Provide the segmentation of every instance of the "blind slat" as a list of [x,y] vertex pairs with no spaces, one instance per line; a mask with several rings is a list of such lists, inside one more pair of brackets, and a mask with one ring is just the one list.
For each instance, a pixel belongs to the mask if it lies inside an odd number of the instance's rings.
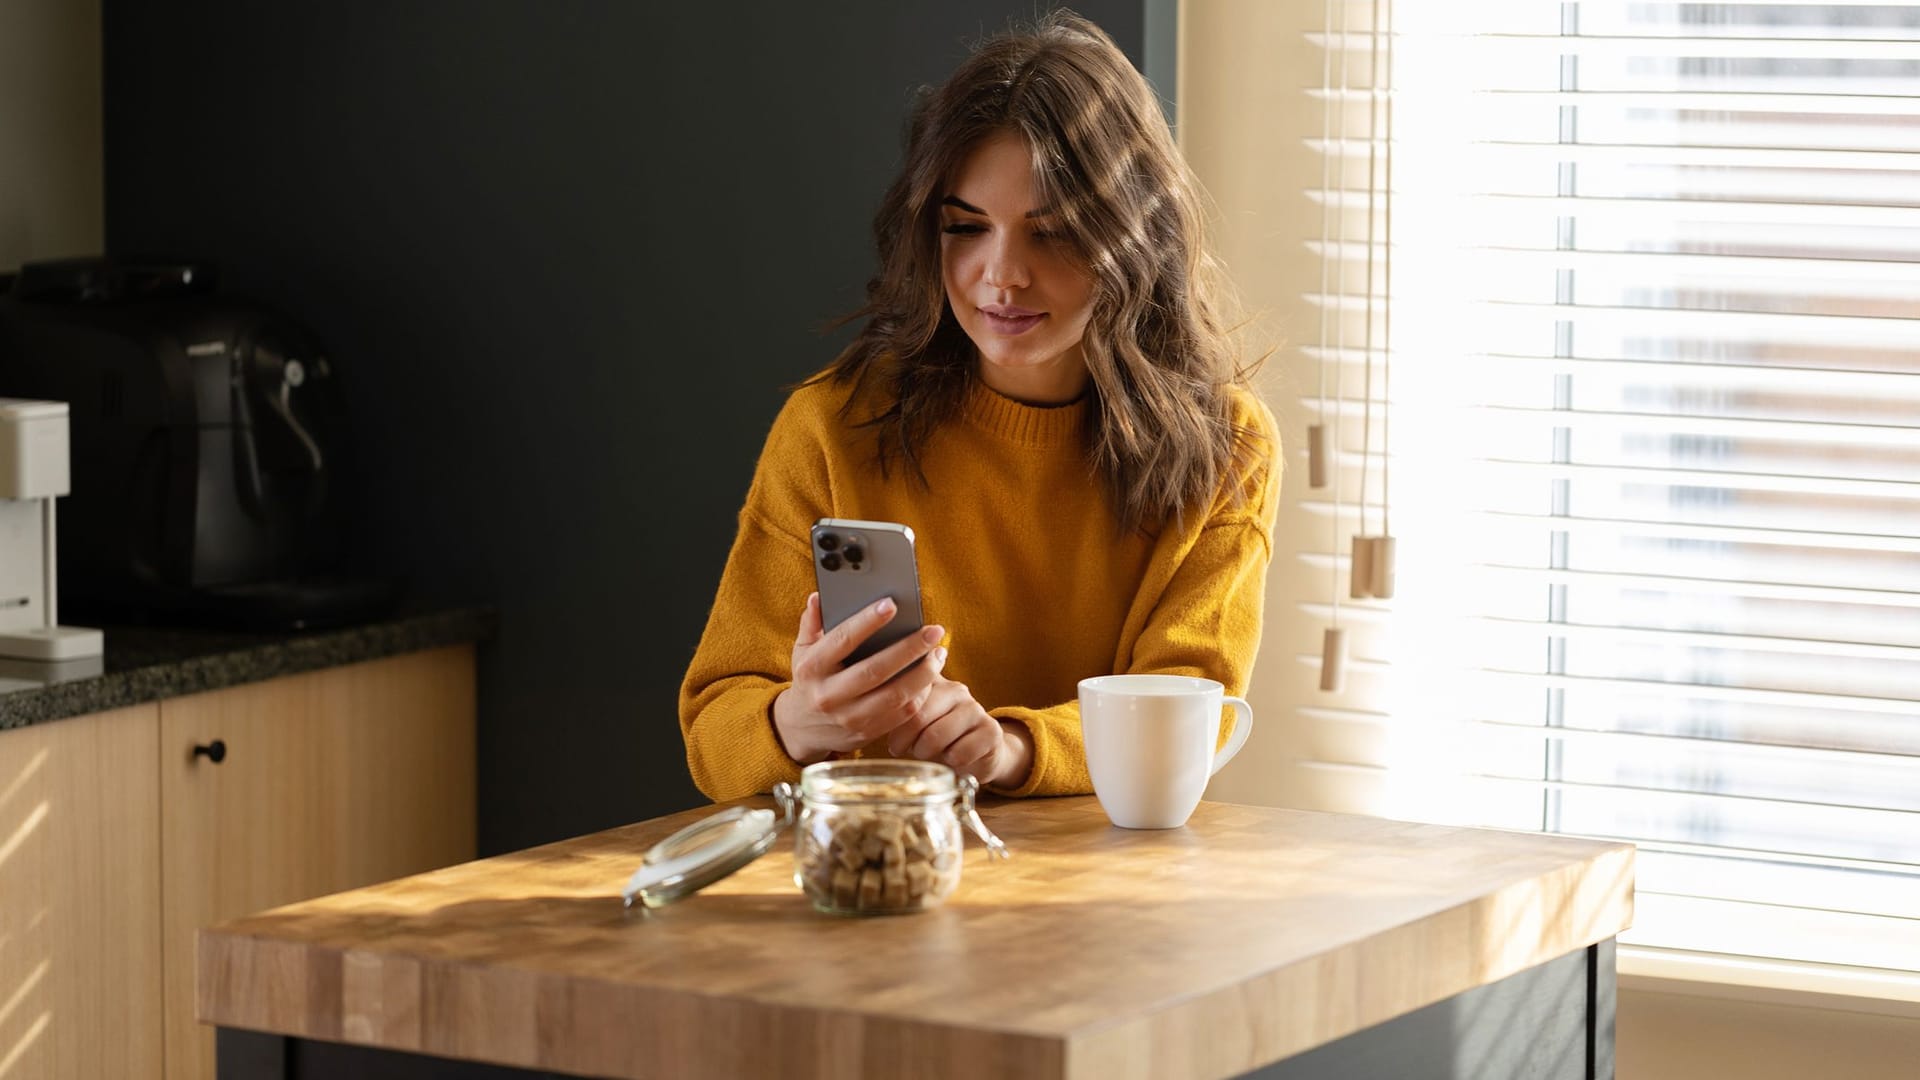
[[1785,600],[1813,604],[1819,603],[1872,605],[1920,609],[1920,591],[1905,591],[1787,584],[1780,582],[1669,576],[1482,564],[1478,568],[1508,576],[1522,576],[1547,584],[1574,585],[1596,584],[1667,591],[1683,591],[1751,599]]
[[1596,626],[1577,623],[1484,616],[1478,620],[1504,630],[1523,631],[1532,636],[1585,640],[1667,644],[1686,648],[1731,649],[1840,657],[1890,660],[1920,664],[1920,647],[1820,639],[1776,637],[1693,631],[1683,631],[1615,626]]
[[[1641,537],[1666,541],[1685,540],[1737,544],[1851,551],[1884,551],[1920,555],[1920,537],[1793,529],[1776,529],[1644,520],[1578,517],[1493,510],[1467,510],[1464,515],[1481,520],[1487,529],[1524,530],[1544,537],[1554,532],[1580,536]],[[1330,499],[1302,498],[1299,508],[1318,517],[1330,517],[1337,511]],[[1342,516],[1355,512],[1352,504],[1339,507]]]
[[[1621,90],[1492,89],[1468,91],[1469,106],[1483,103],[1506,107],[1518,104],[1549,108],[1594,106],[1656,110],[1688,110],[1735,113],[1759,113],[1828,116],[1911,116],[1920,111],[1909,96],[1888,94],[1824,94],[1781,92],[1687,91],[1665,92]],[[1314,87],[1307,92],[1311,99],[1363,106],[1376,99],[1409,100],[1405,91],[1375,90],[1362,86],[1324,91]]]
[[[1394,50],[1402,63],[1415,64],[1432,55],[1464,64],[1572,56],[1592,57],[1733,58],[1820,60],[1920,60],[1920,41],[1835,38],[1751,38],[1727,37],[1481,34],[1395,35]],[[1370,54],[1375,45],[1367,34],[1308,34],[1308,39],[1320,48]]]
[[1531,745],[1542,739],[1597,748],[1608,753],[1660,752],[1662,747],[1673,749],[1726,749],[1772,757],[1785,767],[1879,766],[1896,763],[1903,771],[1920,771],[1920,754],[1886,750],[1859,750],[1760,742],[1728,738],[1711,738],[1681,734],[1635,731],[1604,731],[1566,727],[1548,727],[1497,721],[1478,721],[1477,726],[1485,732]]
[[[1689,274],[1718,280],[1744,278],[1755,288],[1803,287],[1810,281],[1858,282],[1862,292],[1888,289],[1907,301],[1917,316],[1920,310],[1920,261],[1843,259],[1810,255],[1735,256],[1676,252],[1631,253],[1607,251],[1560,250],[1551,247],[1451,246],[1438,249],[1461,259],[1463,271],[1472,268],[1507,270],[1522,269],[1549,272],[1563,270],[1645,275],[1652,279]],[[1351,262],[1364,262],[1368,252],[1364,243],[1327,244],[1332,253]],[[1422,244],[1396,244],[1390,257],[1405,258],[1405,253],[1422,250]],[[1308,243],[1317,255],[1326,253],[1317,242]]]
[[1697,434],[1720,434],[1733,437],[1842,442],[1852,445],[1870,445],[1920,449],[1920,426],[1785,420],[1658,413],[1610,412],[1574,409],[1538,409],[1499,405],[1469,406],[1475,421],[1546,429],[1561,428],[1578,431],[1652,431]]
[[[1484,160],[1489,167],[1506,169],[1521,164],[1604,164],[1643,167],[1668,165],[1673,166],[1799,170],[1865,170],[1902,172],[1920,170],[1920,152],[1902,151],[1805,149],[1789,147],[1736,147],[1487,141],[1456,144],[1455,152]],[[1318,141],[1311,146],[1316,152],[1363,160],[1377,149],[1365,139]],[[1399,143],[1386,139],[1387,146],[1397,148]],[[1809,183],[1809,196],[1817,190]]]
[[[1729,389],[1764,388],[1863,394],[1920,394],[1911,374],[1881,370],[1799,366],[1782,362],[1763,364],[1735,361],[1612,358],[1580,355],[1556,356],[1544,354],[1482,353],[1475,356],[1477,367],[1513,377],[1588,374],[1655,379],[1682,385],[1700,384]],[[1298,351],[1309,358],[1342,366],[1348,388],[1360,389],[1367,352],[1358,348],[1341,349],[1306,346]],[[1385,349],[1372,350],[1376,364],[1387,355]],[[1404,361],[1412,358],[1399,350],[1393,359]],[[1415,403],[1402,397],[1396,402],[1405,407]],[[1350,394],[1345,399],[1363,400]]]
[[1819,116],[1835,115],[1912,117],[1920,110],[1912,98],[1901,95],[1862,95],[1787,93],[1689,92],[1518,90],[1485,90],[1478,94],[1497,102],[1522,102],[1547,108],[1595,106],[1655,109],[1777,113]]
[[1784,389],[1850,394],[1920,395],[1912,374],[1881,371],[1725,362],[1691,362],[1675,360],[1610,359],[1567,356],[1484,354],[1476,359],[1484,367],[1513,375],[1564,375],[1596,374],[1661,380],[1680,385],[1702,384],[1730,390],[1751,388]]
[[[1568,322],[1597,331],[1684,340],[1753,341],[1768,343],[1774,351],[1799,346],[1810,348],[1861,347],[1901,349],[1920,353],[1920,320],[1891,317],[1813,315],[1763,312],[1560,304],[1495,300],[1467,303],[1458,317],[1485,323],[1492,329],[1533,334],[1552,333],[1557,323]],[[1330,306],[1357,315],[1365,309],[1365,298],[1358,295],[1328,297],[1310,293],[1303,297],[1316,306]],[[1397,281],[1392,303],[1408,296],[1403,283]]]
[[[1666,413],[1637,413],[1576,409],[1525,408],[1506,405],[1467,405],[1457,407],[1458,423],[1499,425],[1528,431],[1561,429],[1592,432],[1649,432],[1667,434],[1723,435],[1728,437],[1920,449],[1920,426],[1787,420]],[[1365,402],[1349,398],[1329,398],[1321,411],[1350,423],[1364,416]],[[1298,403],[1321,410],[1320,399],[1302,395]],[[1376,422],[1381,401],[1375,400]]]
[[1833,495],[1920,500],[1920,473],[1914,481],[1885,481],[1835,477],[1692,470],[1470,459],[1470,465],[1482,470],[1540,480],[1603,481],[1695,487],[1713,487],[1736,491]]
[[[1549,689],[1576,689],[1602,687],[1614,690],[1652,692],[1710,701],[1848,710],[1905,716],[1913,714],[1912,698],[1884,698],[1859,695],[1829,694],[1612,678],[1594,678],[1482,668],[1478,673],[1493,679]],[[1317,663],[1318,656],[1307,657]]]
[[[1470,193],[1436,192],[1410,182],[1392,192],[1399,213],[1454,217],[1470,210],[1497,217],[1550,222],[1575,215],[1588,222],[1610,224],[1700,222],[1842,226],[1873,228],[1920,228],[1920,205],[1869,205],[1827,202],[1710,199],[1676,196],[1660,198],[1600,197],[1569,197],[1488,192]],[[1367,190],[1361,189],[1308,190],[1308,199],[1320,204],[1360,211],[1366,207]]]

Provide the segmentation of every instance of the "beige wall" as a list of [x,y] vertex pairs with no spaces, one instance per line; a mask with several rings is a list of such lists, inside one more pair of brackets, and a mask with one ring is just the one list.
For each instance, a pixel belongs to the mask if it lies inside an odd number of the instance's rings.
[[8,272],[27,260],[99,252],[103,247],[103,218],[100,3],[96,0],[0,0],[0,272]]
[[[1260,719],[1257,736],[1215,782],[1209,795],[1231,801],[1338,809],[1341,802],[1293,764],[1306,753],[1303,730],[1291,721],[1297,706],[1317,700],[1315,667],[1299,659],[1318,655],[1320,620],[1299,608],[1304,599],[1324,597],[1328,584],[1289,554],[1316,523],[1297,506],[1305,484],[1304,433],[1309,413],[1298,399],[1313,377],[1296,346],[1317,339],[1316,314],[1302,296],[1319,288],[1319,270],[1305,244],[1320,235],[1319,209],[1304,193],[1320,183],[1320,161],[1303,143],[1320,132],[1320,106],[1301,91],[1321,84],[1320,53],[1304,36],[1321,15],[1322,4],[1305,0],[1184,0],[1181,13],[1180,134],[1186,154],[1217,206],[1216,245],[1251,317],[1250,343],[1291,342],[1274,355],[1261,381],[1289,444],[1288,470],[1267,603],[1267,623],[1250,695]],[[1624,1080],[1688,1080],[1732,1075],[1759,1080],[1819,1077],[1871,1080],[1920,1077],[1920,1019],[1644,990],[1627,985],[1620,991],[1617,1040],[1618,1074]],[[1348,632],[1364,641],[1364,627]]]
[[1180,138],[1184,151],[1216,206],[1215,247],[1235,287],[1247,319],[1242,350],[1251,354],[1275,348],[1260,375],[1261,387],[1279,422],[1286,462],[1261,650],[1254,669],[1250,699],[1256,710],[1256,735],[1209,788],[1209,797],[1229,801],[1352,810],[1327,793],[1313,791],[1314,776],[1293,764],[1307,754],[1302,732],[1286,724],[1294,707],[1316,699],[1318,669],[1298,658],[1318,655],[1321,622],[1301,610],[1302,601],[1325,599],[1331,587],[1324,574],[1289,553],[1307,542],[1306,530],[1318,523],[1298,505],[1307,483],[1304,434],[1310,418],[1300,392],[1316,382],[1296,346],[1318,340],[1317,314],[1304,295],[1319,290],[1319,266],[1304,246],[1320,234],[1320,211],[1306,194],[1321,183],[1321,160],[1302,143],[1320,132],[1321,110],[1302,91],[1321,82],[1321,54],[1304,35],[1322,11],[1319,3],[1260,0],[1187,0],[1182,6],[1179,72]]
[[1911,1080],[1920,1074],[1920,1019],[1683,994],[1623,989],[1619,996],[1616,1049],[1617,1075],[1623,1080],[1702,1080],[1719,1076],[1749,1080]]

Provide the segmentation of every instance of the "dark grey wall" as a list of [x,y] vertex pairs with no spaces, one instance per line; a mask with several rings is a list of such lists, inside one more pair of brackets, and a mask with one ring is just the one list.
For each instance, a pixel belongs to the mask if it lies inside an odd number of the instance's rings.
[[[510,849],[695,805],[675,718],[676,688],[702,628],[759,445],[788,385],[827,362],[846,333],[823,339],[816,328],[857,305],[871,267],[867,220],[896,163],[910,88],[942,78],[976,38],[1048,5],[1032,0],[770,0],[708,4],[470,0],[402,4],[105,0],[107,240],[115,253],[192,252],[219,262],[228,285],[278,305],[321,332],[350,391],[362,468],[362,548],[373,565],[409,575],[418,602],[490,601],[501,610],[501,637],[482,653],[479,788],[482,850]],[[1134,55],[1170,67],[1170,42],[1142,50],[1148,26],[1170,35],[1172,0],[1081,0],[1077,5]]]

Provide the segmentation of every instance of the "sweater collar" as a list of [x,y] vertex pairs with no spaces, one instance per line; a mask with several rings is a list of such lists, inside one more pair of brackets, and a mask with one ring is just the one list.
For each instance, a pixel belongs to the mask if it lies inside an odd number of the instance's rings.
[[1077,441],[1087,421],[1091,405],[1090,392],[1069,403],[1053,406],[1039,406],[1022,403],[996,392],[975,378],[970,387],[963,408],[963,414],[968,422],[994,436],[1023,446],[1042,447],[1061,445]]

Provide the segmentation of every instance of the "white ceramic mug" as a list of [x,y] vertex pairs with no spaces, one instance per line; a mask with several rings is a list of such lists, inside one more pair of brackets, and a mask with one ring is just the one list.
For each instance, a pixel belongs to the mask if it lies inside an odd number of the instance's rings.
[[[1079,704],[1086,759],[1099,802],[1114,825],[1137,829],[1175,828],[1184,825],[1202,797],[1210,777],[1240,751],[1250,734],[1253,713],[1244,699],[1224,695],[1224,685],[1211,679],[1163,674],[1121,674],[1084,679],[1079,682]],[[1237,714],[1229,743],[1216,754],[1223,704],[1232,704]]]

